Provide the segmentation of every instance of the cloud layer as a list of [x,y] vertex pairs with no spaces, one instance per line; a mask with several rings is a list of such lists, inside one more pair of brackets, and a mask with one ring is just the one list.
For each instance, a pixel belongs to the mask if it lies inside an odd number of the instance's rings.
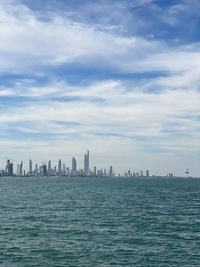
[[[36,5],[31,7],[27,1],[16,1],[1,1],[0,8],[0,104],[1,146],[4,153],[1,158],[8,156],[17,160],[32,157],[39,160],[47,160],[50,153],[52,158],[65,157],[70,165],[70,157],[76,154],[79,159],[79,165],[82,165],[81,153],[88,148],[93,151],[94,163],[104,166],[113,162],[117,170],[140,168],[151,168],[156,174],[172,171],[180,175],[184,173],[183,166],[191,166],[194,175],[199,175],[198,164],[199,158],[198,153],[200,146],[199,137],[200,103],[200,45],[197,37],[186,40],[182,38],[176,39],[167,28],[175,29],[183,18],[193,16],[190,3],[186,1],[167,6],[158,6],[157,1],[116,1],[112,15],[108,12],[114,3],[110,1],[97,1],[94,5],[86,0],[84,5],[80,2],[75,6],[57,1],[57,5],[54,1],[42,10]],[[158,29],[154,20],[148,27],[148,14],[152,10],[159,15],[159,20],[165,25]],[[158,31],[165,32],[162,39]],[[142,12],[147,17],[138,17]],[[193,0],[194,6],[199,3]],[[118,24],[120,16],[123,20]],[[124,12],[128,15],[124,19]]]

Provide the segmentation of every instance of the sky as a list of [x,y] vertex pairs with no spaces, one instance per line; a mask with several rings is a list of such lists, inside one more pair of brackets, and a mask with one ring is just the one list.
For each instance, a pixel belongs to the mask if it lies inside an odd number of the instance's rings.
[[15,163],[31,159],[38,162],[45,162],[51,158],[55,163],[61,158],[70,167],[72,155],[77,158],[79,168],[83,168],[83,155],[88,148],[91,156],[91,168],[94,164],[99,168],[107,168],[112,164],[116,172],[127,170],[136,171],[149,169],[153,175],[166,174],[171,171],[176,175],[184,175],[188,167],[192,176],[200,176],[200,30],[200,0],[192,0],[50,0],[46,1],[34,0],[0,0],[0,7],[0,168],[4,167],[7,157]]

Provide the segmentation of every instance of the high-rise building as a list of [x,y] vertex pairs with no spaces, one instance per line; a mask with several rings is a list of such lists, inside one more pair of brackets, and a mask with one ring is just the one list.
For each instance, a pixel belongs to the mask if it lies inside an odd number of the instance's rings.
[[96,176],[97,176],[97,170],[96,166],[94,166],[93,175]]
[[77,173],[77,165],[76,160],[73,156],[72,161],[72,169],[71,173],[74,177]]
[[32,176],[32,160],[29,160],[29,175]]
[[20,176],[24,175],[23,174],[23,161],[21,161],[20,164],[19,169],[20,167],[19,173],[20,171]]
[[86,176],[87,164],[87,155],[85,153],[84,158],[84,173]]
[[48,163],[48,174],[50,177],[51,173],[51,160],[49,160]]
[[8,158],[7,163],[5,169],[5,174],[9,176],[13,176],[14,172],[13,171],[13,162],[12,164]]
[[35,174],[37,177],[39,172],[38,165],[39,164],[35,164]]
[[20,164],[17,164],[17,176],[20,176]]
[[13,176],[13,163],[10,163],[9,161],[8,168],[8,176]]
[[66,167],[64,162],[63,165],[62,172],[64,176],[66,173]]
[[47,176],[47,166],[48,165],[44,164],[42,166],[42,174],[43,176]]
[[57,175],[57,171],[56,166],[54,166],[53,173],[54,176]]
[[150,170],[146,170],[146,177],[149,177],[150,176],[149,171]]
[[84,175],[89,176],[89,171],[90,173],[89,168],[89,151],[88,149],[87,154],[84,155]]
[[111,165],[109,171],[109,176],[112,177],[113,175],[113,167]]
[[10,160],[8,158],[5,170],[5,171],[8,175],[9,169]]
[[87,173],[89,176],[89,149],[87,152]]
[[62,173],[62,161],[60,159],[58,162],[58,175],[61,175]]

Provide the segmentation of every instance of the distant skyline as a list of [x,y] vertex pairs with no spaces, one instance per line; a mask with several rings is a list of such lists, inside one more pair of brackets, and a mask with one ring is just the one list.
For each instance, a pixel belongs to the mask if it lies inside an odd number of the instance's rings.
[[79,0],[0,0],[0,151],[0,164],[5,163],[6,157],[18,163],[30,158],[34,161],[41,162],[50,158],[56,162],[60,157],[66,162],[71,162],[72,155],[77,159],[77,165],[83,164],[82,153],[88,149],[92,151],[91,166],[97,165],[103,168],[113,165],[116,172],[127,170],[150,170],[157,175],[170,172],[183,176],[187,167],[193,176],[200,176],[200,33],[199,29],[200,19],[200,0],[190,0]]
[[[60,159],[56,162],[53,162],[50,157],[46,163],[45,161],[39,162],[33,162],[32,159],[26,159],[25,161],[15,162],[15,164],[13,160],[7,159],[5,165],[1,164],[0,167],[0,176],[3,177],[9,176],[8,177],[14,176],[19,177],[25,176],[23,177],[49,177],[53,176],[60,177],[97,177],[101,178],[106,177],[150,177],[150,176],[155,177],[156,175],[155,173],[151,174],[149,170],[142,170],[134,169],[122,170],[119,172],[115,172],[112,165],[106,168],[102,168],[102,166],[96,166],[98,165],[91,166],[90,161],[90,153],[88,149],[84,155],[83,160],[83,164],[78,166],[75,156],[71,158],[71,164],[70,164],[64,160]],[[163,177],[174,177],[174,174],[171,172],[160,175]],[[184,173],[188,179],[190,173],[189,169],[186,170],[188,171]]]

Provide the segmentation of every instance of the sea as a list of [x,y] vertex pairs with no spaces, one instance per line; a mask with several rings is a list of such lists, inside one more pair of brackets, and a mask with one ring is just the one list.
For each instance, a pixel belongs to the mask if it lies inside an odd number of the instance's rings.
[[78,267],[141,266],[169,267],[177,266],[184,267],[200,266],[200,179],[186,178],[88,178],[75,177],[71,178],[61,177],[35,178],[21,177],[0,177],[0,266],[7,267],[51,266],[62,267]]

